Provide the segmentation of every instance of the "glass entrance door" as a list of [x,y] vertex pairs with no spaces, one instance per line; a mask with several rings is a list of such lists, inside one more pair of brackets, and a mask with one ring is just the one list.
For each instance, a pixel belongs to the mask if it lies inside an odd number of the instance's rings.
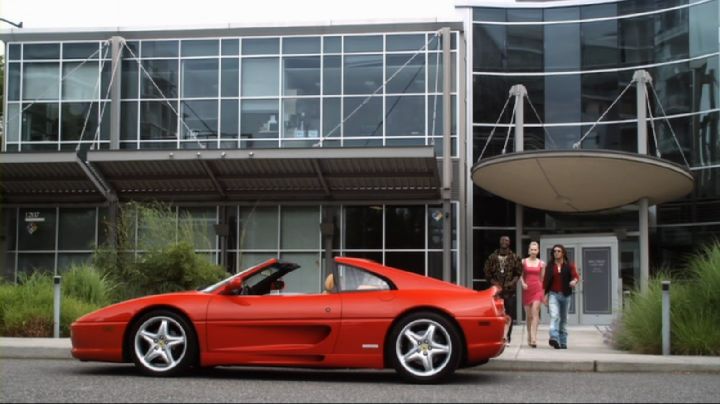
[[[568,316],[568,324],[575,325],[605,325],[610,324],[618,307],[620,299],[620,292],[618,288],[619,268],[618,244],[616,236],[572,235],[559,237],[555,236],[540,239],[542,257],[548,264],[548,268],[552,269],[552,246],[560,243],[566,248],[569,260],[575,264],[581,280],[575,289],[572,296]],[[543,323],[549,323],[549,314],[546,306],[542,306],[541,318]]]

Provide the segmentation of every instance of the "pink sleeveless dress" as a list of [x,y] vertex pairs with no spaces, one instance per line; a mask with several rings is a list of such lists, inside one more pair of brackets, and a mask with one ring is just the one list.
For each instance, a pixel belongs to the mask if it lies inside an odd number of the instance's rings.
[[527,289],[523,290],[523,305],[530,305],[533,301],[538,301],[542,302],[544,295],[541,276],[542,266],[545,263],[541,260],[538,260],[536,266],[528,266],[527,260],[523,260],[523,267],[524,269],[523,278],[528,287]]

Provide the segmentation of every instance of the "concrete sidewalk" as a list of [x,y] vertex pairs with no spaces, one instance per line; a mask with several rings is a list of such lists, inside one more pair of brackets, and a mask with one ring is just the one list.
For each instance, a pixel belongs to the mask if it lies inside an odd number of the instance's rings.
[[[530,348],[527,344],[527,336],[524,324],[514,326],[512,342],[502,355],[491,360],[488,364],[470,369],[474,371],[503,370],[548,371],[624,372],[707,372],[720,373],[720,356],[670,356],[633,354],[613,349],[606,344],[607,327],[585,326],[568,326],[569,341],[567,350],[556,350],[548,345],[548,330],[546,325],[539,327],[537,348]],[[69,338],[0,338],[0,358],[45,359],[72,359],[70,352],[71,344]]]

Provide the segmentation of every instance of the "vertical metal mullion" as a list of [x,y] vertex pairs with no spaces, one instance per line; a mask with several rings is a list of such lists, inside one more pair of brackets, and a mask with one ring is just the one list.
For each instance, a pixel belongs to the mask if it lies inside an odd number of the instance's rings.
[[217,106],[217,119],[216,126],[217,146],[219,150],[221,147],[221,131],[222,109],[222,65],[223,61],[222,54],[222,42],[220,38],[217,38],[219,51],[218,58],[218,77]]
[[138,80],[137,81],[137,93],[135,102],[137,107],[137,115],[136,126],[135,145],[137,150],[142,149],[142,142],[141,127],[140,123],[142,118],[141,117],[142,95],[142,82],[144,78],[142,71],[141,47],[143,46],[141,42],[138,42],[138,54],[136,58],[136,68]]
[[60,210],[59,206],[56,206],[55,211],[55,233],[54,256],[54,275],[58,275],[58,258],[59,242],[58,244],[59,239],[60,215]]
[[324,53],[325,45],[325,37],[324,35],[320,37],[320,49],[319,53],[320,57],[320,82],[319,123],[319,143],[320,147],[323,147],[324,131],[324,102],[325,98],[324,89],[324,63],[325,51]]
[[[424,55],[425,84],[424,95],[424,120],[425,134],[424,145],[430,145],[428,134],[430,129],[428,122],[430,116],[428,111],[429,107],[429,95],[430,91],[429,74],[429,46],[427,46],[429,39],[429,35],[427,32],[424,36],[425,42]],[[429,134],[432,136],[432,133]]]
[[178,54],[177,63],[178,73],[179,71],[178,80],[179,80],[178,87],[178,91],[176,103],[176,111],[178,111],[176,118],[176,134],[177,147],[178,151],[181,147],[181,140],[184,126],[180,124],[182,119],[181,116],[182,113],[181,108],[181,100],[184,96],[183,91],[184,71],[182,68],[182,61],[183,61],[181,52],[180,39],[177,44],[177,50]]
[[279,260],[281,257],[281,244],[282,240],[281,236],[282,224],[282,205],[278,204],[276,210],[277,219],[276,240],[276,256]]
[[340,96],[340,132],[340,146],[344,148],[344,129],[345,125],[344,108],[344,102],[346,97],[344,90],[344,64],[345,54],[344,45],[345,35],[340,36],[341,40],[341,48],[340,55],[341,59],[340,74],[341,83]]
[[382,231],[382,238],[381,236],[382,242],[381,248],[382,254],[382,262],[384,266],[386,262],[386,221],[387,209],[387,205],[383,204],[382,205],[382,227],[381,225]]
[[235,249],[235,272],[237,273],[240,269],[240,261],[241,247],[240,242],[241,238],[240,229],[240,221],[241,215],[240,217],[241,212],[240,205],[236,204],[235,206],[236,214],[236,229],[235,246],[234,251]]
[[429,234],[429,216],[430,208],[427,202],[424,206],[424,220],[425,224],[424,239],[424,243],[425,265],[425,276],[428,276],[429,266],[429,246],[428,242]]
[[[17,122],[19,131],[18,136],[18,151],[22,151],[23,141],[23,131],[22,120],[24,105],[24,43],[21,43],[20,46],[21,55],[20,62],[20,80],[19,111],[18,118]],[[5,74],[6,76],[6,89],[8,88],[7,84],[9,83],[9,75]],[[7,138],[7,135],[2,137]],[[9,51],[9,44],[8,49]]]
[[382,138],[381,145],[386,146],[387,111],[386,107],[387,99],[386,79],[387,75],[386,71],[387,69],[387,48],[386,44],[387,38],[386,34],[383,34],[383,45],[381,62],[382,74],[382,130],[381,134]]
[[63,76],[63,68],[64,64],[63,55],[63,44],[62,42],[59,44],[60,48],[60,54],[58,64],[59,73],[58,92],[58,97],[57,101],[58,109],[58,131],[57,150],[61,152],[61,143],[63,138],[62,127],[63,118],[62,109],[62,98]]
[[18,273],[19,255],[18,250],[19,252],[19,235],[20,219],[19,214],[20,208],[16,208],[15,211],[16,216],[15,237],[14,265],[14,283],[17,284],[18,278]]
[[[242,135],[242,92],[242,69],[244,62],[242,55],[242,51],[243,41],[241,38],[238,38],[239,49],[238,58],[238,122],[238,132],[237,141],[238,149],[242,148],[242,141],[241,143]],[[239,269],[239,265],[237,268]]]
[[283,90],[284,89],[283,84],[284,60],[283,49],[283,45],[284,37],[281,36],[279,39],[279,51],[278,58],[279,62],[278,69],[278,96],[279,98],[278,115],[277,119],[278,123],[278,148],[282,148],[282,138],[284,134],[284,126],[283,111],[284,107]]

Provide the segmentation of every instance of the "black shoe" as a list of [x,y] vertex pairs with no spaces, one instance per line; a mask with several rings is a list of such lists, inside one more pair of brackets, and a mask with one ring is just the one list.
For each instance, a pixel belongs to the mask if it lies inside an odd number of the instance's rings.
[[563,345],[565,344],[561,345],[560,345],[559,349],[567,349],[567,345]]
[[550,339],[549,341],[549,345],[556,349],[560,349],[560,346],[557,340],[553,339]]

